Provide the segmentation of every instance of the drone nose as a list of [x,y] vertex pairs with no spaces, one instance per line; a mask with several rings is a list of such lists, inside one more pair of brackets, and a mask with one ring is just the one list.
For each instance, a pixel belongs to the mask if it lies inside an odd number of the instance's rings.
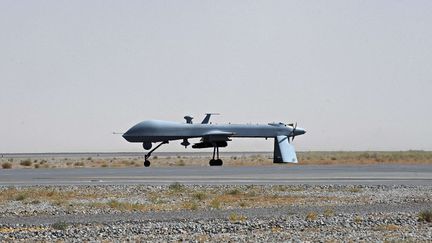
[[126,140],[129,141],[131,141],[132,136],[131,135],[129,131],[128,131],[126,132],[121,136]]
[[295,130],[295,134],[296,136],[299,135],[305,134],[306,132],[304,129],[300,128],[296,128]]

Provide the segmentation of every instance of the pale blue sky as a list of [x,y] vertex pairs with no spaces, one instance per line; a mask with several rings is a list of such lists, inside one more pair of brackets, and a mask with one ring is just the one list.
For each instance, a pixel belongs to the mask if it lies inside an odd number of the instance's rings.
[[[297,122],[309,133],[296,139],[295,146],[300,150],[395,150],[418,149],[432,150],[432,16],[432,1],[201,1],[10,1],[0,0],[0,112],[0,152],[142,151],[140,144],[129,144],[119,136],[112,135],[111,131],[125,131],[137,122],[148,119],[161,119],[183,121],[183,116],[190,113],[200,122],[204,112],[219,112],[223,115],[213,118],[215,122]],[[236,139],[226,151],[272,151],[272,141]],[[161,151],[184,151],[177,141],[165,147]]]

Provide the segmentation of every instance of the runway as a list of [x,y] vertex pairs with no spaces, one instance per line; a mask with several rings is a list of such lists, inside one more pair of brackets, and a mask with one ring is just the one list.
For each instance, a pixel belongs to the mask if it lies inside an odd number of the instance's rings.
[[313,166],[291,165],[260,167],[187,167],[145,168],[141,167],[133,168],[87,168],[65,169],[22,169],[0,170],[0,185],[5,186],[32,185],[102,185],[106,184],[113,185],[135,184],[158,185],[164,185],[176,182],[184,184],[212,185],[231,184],[278,184],[282,185],[299,184],[310,184],[314,185],[335,184],[345,185],[349,184],[386,185],[432,185],[432,165],[387,165],[353,166]]

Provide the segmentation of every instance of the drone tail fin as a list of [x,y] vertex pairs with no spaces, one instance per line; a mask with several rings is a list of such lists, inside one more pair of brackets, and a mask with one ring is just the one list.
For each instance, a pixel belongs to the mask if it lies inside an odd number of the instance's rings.
[[219,113],[208,113],[204,114],[206,115],[204,119],[202,120],[201,124],[208,124],[210,120],[211,115],[219,115]]
[[274,142],[274,153],[273,162],[276,163],[298,163],[298,162],[294,146],[293,145],[289,143],[289,138],[286,136],[276,136]]

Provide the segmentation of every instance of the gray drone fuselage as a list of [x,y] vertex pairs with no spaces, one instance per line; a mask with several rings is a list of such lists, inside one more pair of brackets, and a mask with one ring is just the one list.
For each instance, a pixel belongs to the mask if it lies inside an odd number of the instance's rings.
[[192,138],[202,138],[209,141],[228,141],[227,138],[232,137],[259,138],[273,138],[279,136],[296,136],[306,133],[303,129],[290,126],[282,123],[256,124],[193,124],[156,120],[149,120],[138,123],[122,135],[128,142],[160,142],[164,141],[185,139]]

